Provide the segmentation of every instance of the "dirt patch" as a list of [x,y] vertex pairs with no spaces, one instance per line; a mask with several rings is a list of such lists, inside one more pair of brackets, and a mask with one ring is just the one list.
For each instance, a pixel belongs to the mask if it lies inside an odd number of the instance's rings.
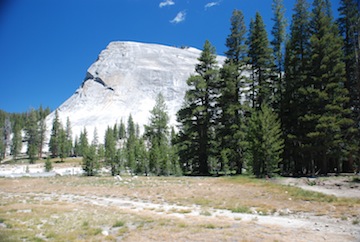
[[254,241],[359,241],[360,235],[359,223],[360,205],[359,200],[345,199],[328,202],[313,200],[306,201],[293,196],[290,186],[284,186],[261,180],[240,178],[136,177],[124,177],[122,181],[109,177],[70,177],[0,179],[0,232],[9,238],[33,240],[39,239],[53,241],[60,239],[71,241],[135,241]]
[[288,185],[292,186],[296,186],[306,190],[318,192],[339,197],[360,198],[360,183],[355,179],[359,176],[348,176],[338,177],[332,176],[334,177],[310,178],[280,178],[272,180],[274,182],[278,184]]

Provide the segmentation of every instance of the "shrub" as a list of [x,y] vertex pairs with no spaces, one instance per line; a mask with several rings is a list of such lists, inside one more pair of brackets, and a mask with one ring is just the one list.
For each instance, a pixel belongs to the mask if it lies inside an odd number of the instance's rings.
[[48,156],[45,162],[45,170],[46,172],[50,172],[53,168],[52,163],[49,156]]
[[113,226],[114,227],[121,227],[125,225],[125,222],[120,220],[119,220],[115,222]]

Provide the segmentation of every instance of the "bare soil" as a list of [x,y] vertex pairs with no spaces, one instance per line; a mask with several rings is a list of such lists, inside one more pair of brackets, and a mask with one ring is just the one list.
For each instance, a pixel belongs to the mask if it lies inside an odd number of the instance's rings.
[[[238,177],[224,177],[220,178],[202,177],[125,177],[120,181],[110,177],[100,177],[59,176],[44,178],[0,178],[0,241],[174,241],[360,241],[360,200],[358,183],[354,182],[348,177],[310,181],[302,178],[298,179],[281,178],[268,181]],[[295,185],[308,190],[315,188],[323,192],[329,190],[330,197],[319,193],[302,193],[303,189],[297,189]]]
[[276,183],[285,185],[296,186],[306,190],[318,192],[339,197],[358,198],[360,199],[360,176],[357,175],[353,176],[335,176],[315,178],[282,178],[272,180]]

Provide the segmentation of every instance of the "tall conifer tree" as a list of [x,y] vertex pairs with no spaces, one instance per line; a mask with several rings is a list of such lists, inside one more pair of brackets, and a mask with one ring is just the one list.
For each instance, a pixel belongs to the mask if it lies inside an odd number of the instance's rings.
[[13,137],[12,142],[11,151],[13,158],[13,159],[15,162],[18,155],[21,151],[22,146],[22,142],[21,127],[18,121],[15,121],[15,122],[13,130]]
[[115,158],[116,154],[116,140],[114,134],[114,130],[109,127],[108,127],[105,134],[105,161],[111,168],[111,172],[112,176],[117,175],[120,173],[120,167]]
[[220,145],[220,152],[225,159],[229,162],[228,166],[237,173],[240,174],[242,170],[243,147],[242,143],[244,140],[244,104],[242,104],[241,96],[245,95],[244,90],[248,80],[244,74],[247,62],[246,29],[242,12],[238,10],[234,10],[230,21],[231,23],[230,33],[226,40],[226,45],[228,49],[225,53],[227,58],[223,67],[220,71],[221,75],[220,96],[218,99],[218,106],[221,111],[219,117],[218,140],[221,140]]
[[26,132],[27,148],[27,152],[31,164],[35,163],[36,160],[38,155],[39,139],[39,131],[37,115],[35,110],[31,110],[28,115],[26,127]]
[[254,109],[248,123],[247,132],[248,147],[247,154],[248,168],[258,177],[270,176],[278,172],[278,166],[282,159],[282,154],[284,146],[284,141],[282,137],[281,125],[277,115],[267,104],[263,104],[260,110],[256,110]]
[[251,21],[248,41],[249,49],[248,53],[249,59],[249,63],[252,69],[252,73],[251,98],[252,106],[258,108],[258,110],[263,103],[273,103],[273,98],[274,84],[272,79],[274,78],[274,62],[267,34],[263,20],[259,12],[257,12],[255,19]]
[[271,43],[273,50],[275,67],[276,69],[276,74],[274,80],[274,107],[278,114],[281,110],[280,106],[283,101],[283,82],[284,60],[284,44],[285,42],[286,28],[285,9],[283,4],[283,0],[273,0],[272,8],[274,13],[274,19],[273,17],[274,24],[271,33],[273,37]]
[[169,124],[168,126],[169,118],[167,113],[167,109],[163,95],[159,93],[156,99],[155,107],[150,111],[151,114],[149,122],[149,125],[145,125],[145,137],[149,140],[150,144],[150,153],[152,154],[150,157],[150,171],[158,175],[168,175],[172,173],[168,164],[170,162],[169,155],[170,150],[169,133]]
[[191,166],[192,172],[202,174],[209,174],[208,162],[210,154],[210,144],[213,130],[211,128],[214,122],[215,109],[216,87],[218,80],[218,70],[216,58],[215,49],[207,39],[204,45],[203,50],[199,59],[199,64],[195,66],[196,75],[191,76],[187,81],[187,83],[190,88],[186,93],[185,98],[185,103],[183,108],[178,111],[178,120],[181,124],[180,131],[180,140],[182,144],[180,149],[185,149],[190,148],[185,153],[184,150],[180,151],[181,157],[184,163]]
[[[344,59],[346,71],[346,82],[345,84],[349,92],[350,99],[348,105],[348,106],[352,111],[352,118],[354,122],[354,134],[350,139],[354,141],[354,150],[351,155],[357,163],[358,167],[360,167],[360,2],[356,0],[341,0],[339,11],[340,15],[339,22],[340,32],[344,42],[343,51],[344,49]],[[352,168],[350,163],[346,169],[349,170]]]
[[286,173],[300,173],[307,168],[308,170],[307,162],[310,158],[305,156],[306,152],[303,148],[304,139],[306,127],[299,120],[300,117],[305,115],[306,111],[307,102],[310,102],[305,91],[304,93],[304,87],[309,76],[310,58],[310,19],[309,6],[306,0],[297,0],[295,5],[290,28],[290,35],[286,45],[285,60],[285,77],[283,101],[281,108],[282,109],[280,118],[282,125],[285,142],[283,170]]
[[58,157],[59,153],[60,139],[59,141],[61,123],[60,122],[59,117],[58,110],[55,111],[55,116],[53,120],[52,129],[50,139],[49,148],[52,155],[52,157]]
[[330,2],[325,0],[314,0],[313,5],[312,19],[310,23],[311,39],[310,37],[311,56],[310,75],[305,90],[309,100],[306,114],[299,119],[309,128],[306,133],[305,144],[311,157],[310,156],[312,174],[318,172],[325,174],[335,169],[340,170],[340,160],[345,158],[345,152],[348,146],[346,137],[349,133],[349,127],[352,123],[349,117],[350,111],[347,107],[348,97],[348,92],[344,86],[345,82],[345,66],[343,62],[342,47],[342,41],[338,33],[337,25],[333,21],[331,10]]

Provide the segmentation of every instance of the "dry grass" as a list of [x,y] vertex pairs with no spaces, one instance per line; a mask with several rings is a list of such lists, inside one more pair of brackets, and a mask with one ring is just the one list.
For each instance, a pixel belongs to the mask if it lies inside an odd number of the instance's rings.
[[[267,181],[241,177],[208,178],[166,177],[140,177],[136,179],[129,177],[124,177],[124,182],[117,182],[111,177],[56,177],[52,178],[38,178],[0,179],[0,241],[119,241],[210,241],[282,241],[286,241],[302,231],[285,228],[280,228],[274,225],[260,225],[255,221],[245,222],[240,219],[230,219],[226,217],[213,216],[212,209],[225,209],[238,213],[275,214],[288,215],[282,212],[285,208],[292,213],[307,213],[317,215],[325,215],[347,221],[359,221],[360,203],[358,199],[340,199],[333,196],[327,196],[312,192],[308,192],[292,187],[273,184]],[[141,201],[158,204],[173,204],[181,206],[189,206],[197,205],[201,206],[200,216],[192,216],[189,208],[175,208],[167,211],[163,208],[138,210],[131,206],[125,207],[109,204],[97,204],[80,200],[70,196],[82,196],[99,198],[121,198],[126,197],[134,201]],[[302,240],[311,239],[312,234],[307,231]],[[72,199],[64,200],[59,195],[68,196]]]

